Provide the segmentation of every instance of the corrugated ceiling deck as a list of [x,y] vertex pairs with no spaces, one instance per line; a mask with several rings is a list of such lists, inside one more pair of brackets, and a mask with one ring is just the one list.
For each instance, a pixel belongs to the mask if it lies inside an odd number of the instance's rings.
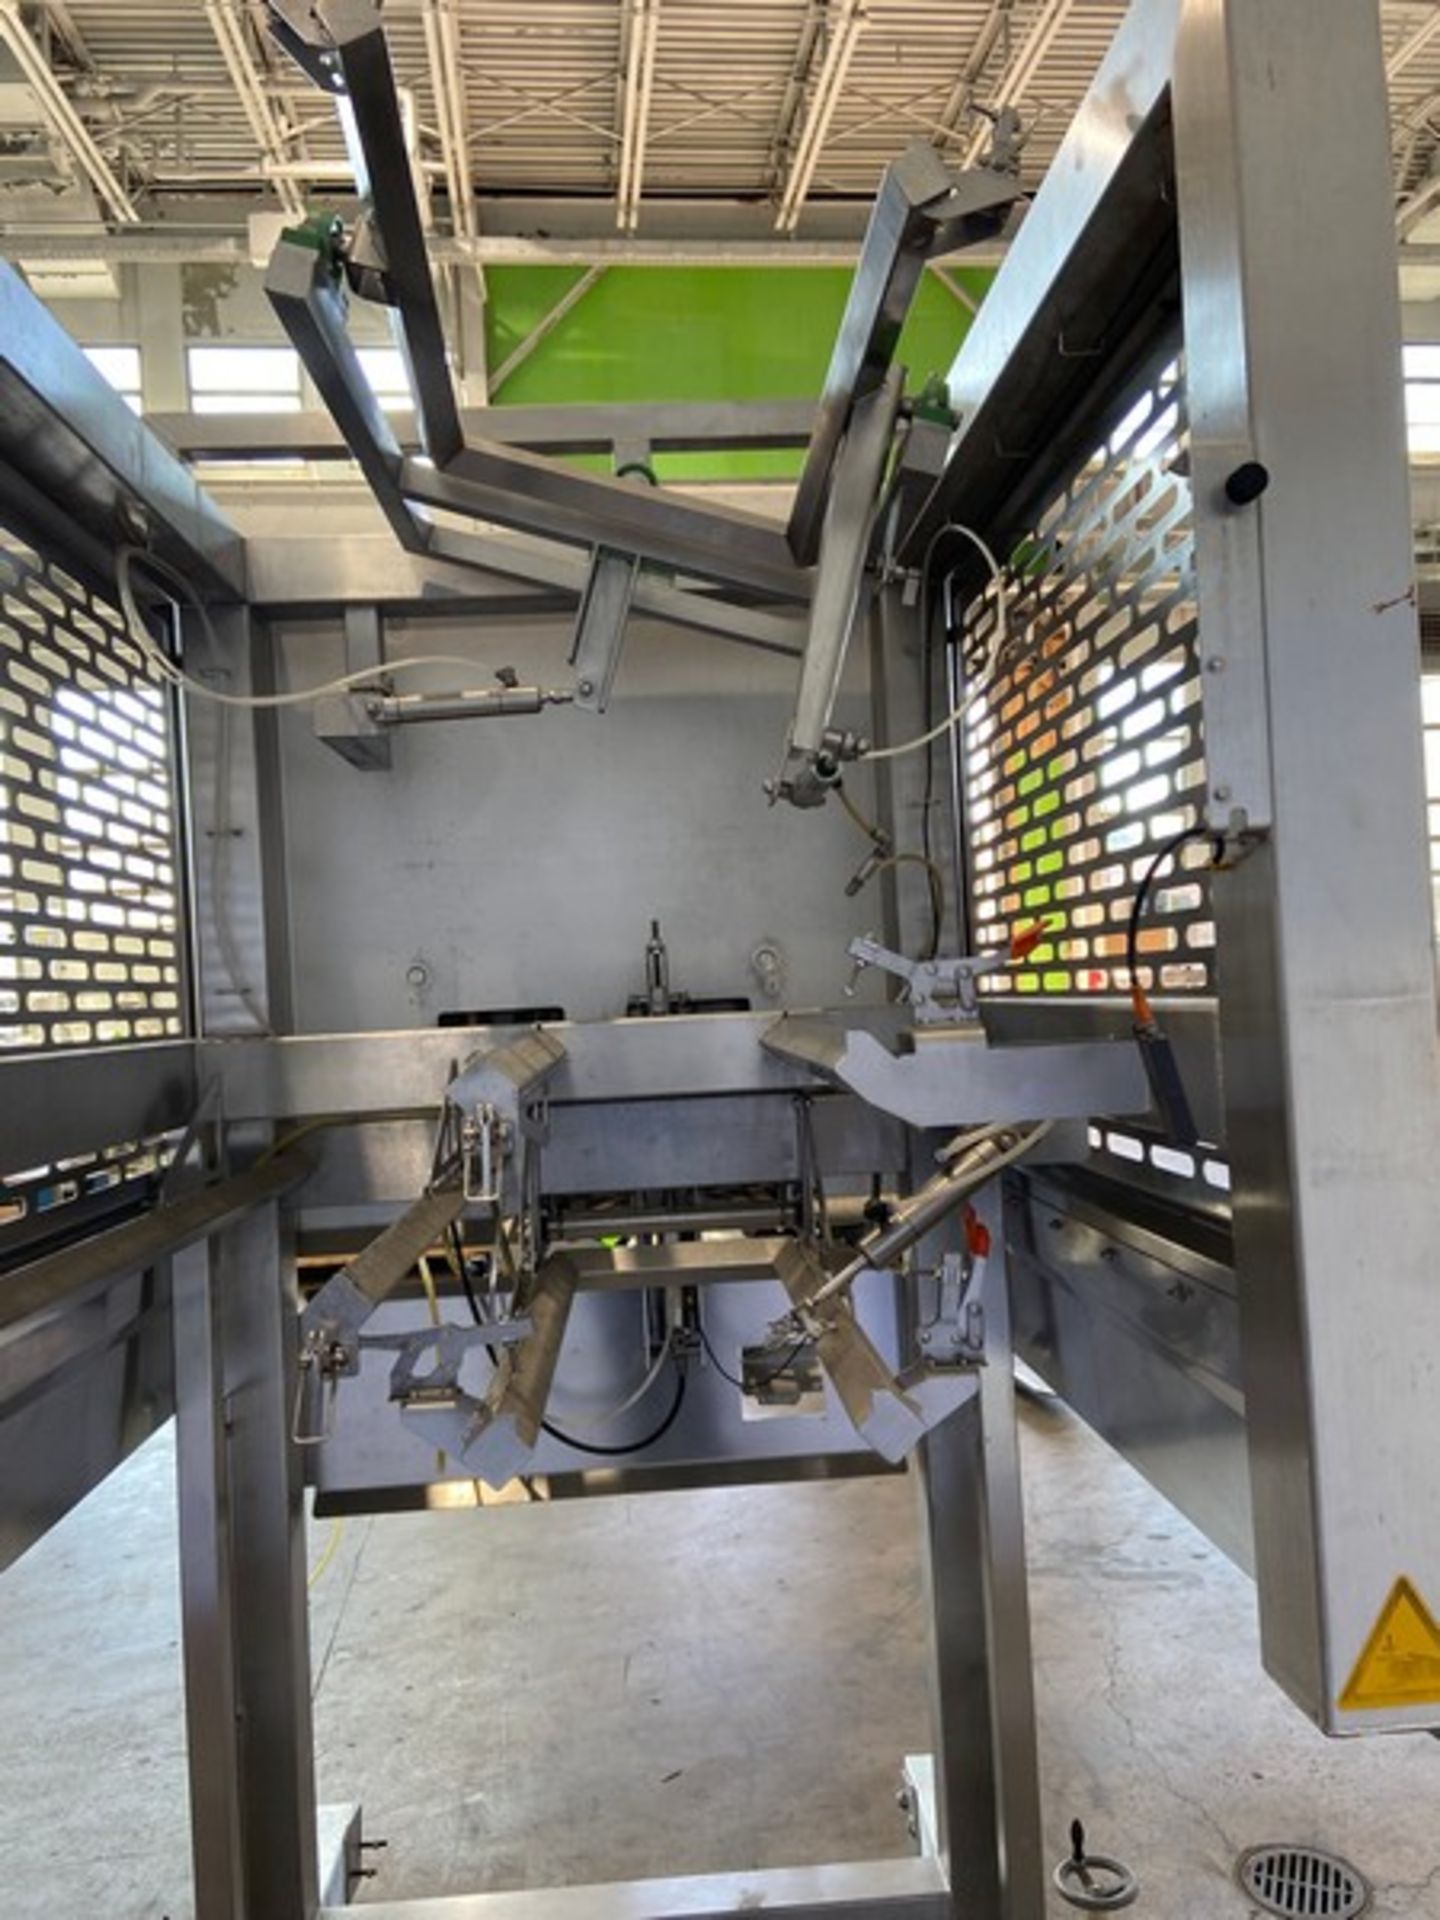
[[[67,12],[80,37],[74,60],[61,48],[54,63],[91,126],[141,194],[146,214],[164,214],[166,196],[213,194],[236,207],[270,193],[264,159],[317,163],[335,163],[344,153],[329,110],[269,44],[252,0],[226,0],[247,21],[252,61],[286,137],[283,152],[262,156],[201,0],[69,0]],[[399,79],[413,91],[427,158],[443,158],[424,23],[426,5],[449,5],[458,24],[470,168],[479,193],[604,199],[615,192],[624,126],[623,53],[630,0],[390,0],[385,10]],[[779,196],[824,64],[828,29],[853,0],[658,0],[658,32],[644,172],[645,195],[730,202]],[[915,136],[934,138],[958,160],[975,128],[961,86],[996,10],[991,0],[870,0],[810,186],[811,201],[869,196],[885,163]],[[1026,128],[1024,176],[1038,183],[1126,8],[1123,0],[1073,0],[1049,50],[1018,102]],[[1393,77],[1398,186],[1412,189],[1426,177],[1440,142],[1440,31],[1436,31]],[[994,97],[1034,28],[1058,0],[1000,0],[1001,30],[972,87],[980,104]],[[1384,0],[1386,51],[1393,61],[1437,12],[1432,0]]]

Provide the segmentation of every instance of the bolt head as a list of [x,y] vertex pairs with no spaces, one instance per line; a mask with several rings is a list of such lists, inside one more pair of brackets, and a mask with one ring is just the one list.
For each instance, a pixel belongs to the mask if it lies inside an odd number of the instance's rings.
[[577,692],[583,697],[590,697],[594,692],[594,682],[588,679],[584,679],[577,682]]

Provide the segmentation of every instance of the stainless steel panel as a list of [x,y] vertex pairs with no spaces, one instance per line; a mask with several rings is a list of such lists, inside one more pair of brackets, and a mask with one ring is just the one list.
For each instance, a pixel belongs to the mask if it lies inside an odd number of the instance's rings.
[[[439,1108],[452,1065],[495,1045],[499,1031],[447,1029],[208,1042],[198,1049],[204,1070],[220,1076],[228,1118],[236,1121]],[[783,1093],[819,1087],[815,1071],[774,1058],[760,1043],[775,1016],[761,1012],[550,1024],[543,1030],[561,1042],[566,1052],[547,1088],[552,1105]],[[856,1009],[848,1016],[883,1034],[894,1034],[903,1019],[898,1009]]]
[[[652,918],[660,917],[676,986],[698,996],[769,998],[751,963],[759,947],[778,948],[784,979],[778,1003],[838,1004],[849,968],[844,946],[875,909],[869,898],[847,899],[843,887],[859,856],[856,829],[837,808],[800,816],[767,808],[762,784],[773,772],[793,685],[793,663],[747,648],[718,650],[697,637],[637,621],[604,719],[562,708],[484,729],[444,726],[398,732],[391,775],[362,779],[314,740],[303,714],[281,717],[299,1029],[315,1032],[431,1026],[442,1009],[561,1005],[574,1020],[617,1014],[643,983],[643,952]],[[569,626],[538,622],[486,632],[450,621],[395,646],[475,658],[474,685],[511,663],[530,685],[567,684]],[[312,684],[338,663],[340,635],[285,635],[285,668],[297,684]],[[842,695],[842,724],[864,724],[863,689],[852,681]],[[466,681],[463,667],[430,676],[436,690]],[[413,989],[408,974],[418,959],[429,977]]]
[[981,1030],[917,1033],[913,1050],[896,1053],[865,1029],[847,1026],[839,1016],[785,1016],[772,1027],[765,1039],[767,1049],[799,1064],[809,1064],[826,1077],[854,1091],[873,1106],[921,1129],[1027,1119],[1084,1118],[1094,1113],[1145,1112],[1150,1098],[1135,1046],[1122,1040],[1003,1047],[989,1046]]
[[[1440,1199],[1432,1174],[1440,1111],[1435,962],[1430,901],[1388,139],[1379,19],[1372,8],[1282,0],[1194,0],[1186,7],[1174,89],[1180,172],[1199,164],[1206,195],[1181,204],[1189,358],[1207,357],[1207,403],[1251,424],[1270,485],[1245,509],[1258,522],[1261,621],[1253,621],[1254,578],[1227,571],[1222,538],[1200,552],[1202,625],[1239,595],[1218,631],[1266,687],[1273,831],[1215,893],[1223,972],[1221,1008],[1263,1648],[1267,1668],[1326,1730],[1339,1733],[1440,1724],[1440,1695],[1400,1708],[1348,1713],[1337,1703],[1399,1577],[1440,1604],[1440,1483],[1432,1471],[1440,1326]],[[1206,468],[1196,513],[1226,517],[1238,511]],[[1239,251],[1241,296],[1216,308],[1212,295]],[[1203,160],[1218,144],[1237,158],[1223,182]],[[1205,715],[1212,736],[1235,716],[1223,701]],[[1317,124],[1344,135],[1313,143]]]
[[104,1292],[28,1323],[0,1341],[0,1570],[12,1561],[60,1519],[169,1417],[173,1407],[168,1285],[163,1277],[134,1272],[118,1275]]
[[[1050,1040],[1059,1028],[1074,1039],[1131,1041],[1132,1019],[1129,1003],[1106,998],[1014,996],[988,999],[981,1010],[985,1030],[994,1042],[1008,1046]],[[1184,998],[1152,995],[1152,1004],[1173,1047],[1202,1138],[1224,1144],[1224,1107],[1220,1057],[1218,1006],[1213,998],[1201,995]]]
[[1092,1426],[1238,1565],[1253,1571],[1254,1547],[1240,1362],[1240,1327],[1227,1231],[1151,1205],[1141,1225],[1135,1196],[1124,1187],[1079,1175],[1029,1173],[1014,1181],[1015,1203],[1007,1213],[1015,1341],[1018,1353]]
[[[542,1158],[542,1186],[549,1197],[649,1190],[657,1185],[706,1188],[795,1180],[800,1162],[798,1119],[789,1099],[730,1096],[692,1101],[617,1103],[554,1110],[551,1141]],[[410,1204],[429,1178],[435,1130],[429,1120],[332,1129],[306,1143],[320,1164],[300,1197],[302,1227],[317,1236],[348,1223],[384,1224],[398,1207]],[[810,1111],[819,1173],[834,1181],[893,1174],[906,1165],[909,1148],[905,1127],[849,1097],[819,1098]]]
[[[695,1920],[739,1920],[739,1916],[762,1910],[769,1920],[800,1920],[815,1914],[826,1920],[945,1920],[951,1909],[936,1862],[920,1858],[795,1869],[771,1869],[706,1876],[466,1896],[442,1901],[378,1902],[368,1907],[375,1920]],[[349,1909],[326,1909],[318,1920],[348,1920]]]
[[0,1165],[12,1171],[110,1146],[117,1141],[142,1139],[185,1124],[196,1104],[195,1055],[191,1042],[178,1041],[112,1050],[87,1049],[65,1054],[0,1059]]

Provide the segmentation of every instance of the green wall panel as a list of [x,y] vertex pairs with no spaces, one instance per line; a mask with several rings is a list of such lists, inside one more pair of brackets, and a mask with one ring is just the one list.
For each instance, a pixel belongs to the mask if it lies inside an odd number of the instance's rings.
[[[804,399],[819,393],[852,276],[846,268],[702,268],[612,267],[494,395],[495,404]],[[581,276],[580,269],[515,266],[489,270],[488,354],[495,370]],[[956,299],[926,274],[899,348],[913,391],[933,372],[947,369],[967,329],[969,315]],[[659,464],[662,478],[786,478],[798,471],[798,454],[758,452],[732,456],[671,456]],[[952,276],[979,300],[990,281],[988,268],[951,269]]]

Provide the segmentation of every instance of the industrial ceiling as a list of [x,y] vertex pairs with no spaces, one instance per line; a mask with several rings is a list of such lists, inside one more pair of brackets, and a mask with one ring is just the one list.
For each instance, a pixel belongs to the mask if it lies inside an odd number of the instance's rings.
[[[1019,112],[1026,183],[1038,183],[1125,9],[1124,0],[390,0],[384,10],[399,76],[413,103],[417,159],[430,191],[434,237],[452,256],[501,257],[512,237],[621,257],[674,241],[792,250],[854,240],[882,166],[915,136],[933,140],[957,163],[977,157],[999,107]],[[334,108],[290,64],[266,32],[264,6],[243,0],[0,0],[0,235],[8,253],[111,258],[244,256],[249,216],[344,201],[351,184]],[[1424,246],[1427,216],[1440,202],[1440,7],[1432,0],[1385,0],[1381,8],[1392,94],[1397,194],[1403,233]]]

